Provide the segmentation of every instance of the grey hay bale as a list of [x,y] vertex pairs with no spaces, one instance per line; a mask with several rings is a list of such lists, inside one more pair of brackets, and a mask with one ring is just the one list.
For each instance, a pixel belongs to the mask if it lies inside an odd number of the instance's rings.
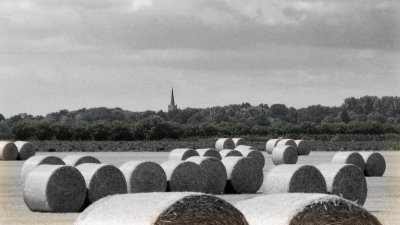
[[215,149],[218,151],[220,151],[224,149],[233,149],[235,148],[235,144],[232,139],[228,138],[221,138],[217,140],[215,145]]
[[130,161],[125,163],[119,168],[124,175],[127,183],[128,193],[158,192],[165,192],[167,188],[167,180],[166,175],[162,167],[156,163],[147,161],[148,162],[142,161]]
[[65,165],[64,161],[58,157],[54,156],[37,155],[37,156],[30,157],[29,159],[25,161],[22,167],[21,172],[21,178],[23,182],[28,174],[35,168],[42,164],[49,165]]
[[242,153],[236,150],[226,149],[219,151],[219,153],[222,159],[227,157],[236,156],[242,157],[243,156]]
[[185,160],[190,157],[195,156],[199,156],[199,152],[198,154],[194,149],[186,148],[183,148],[179,149],[173,149],[169,154],[169,160]]
[[204,177],[206,181],[206,184],[205,193],[215,194],[219,194],[223,193],[227,180],[227,173],[225,168],[223,164],[220,160],[213,157],[202,157],[198,156],[200,157],[192,157],[186,160],[187,161],[193,162],[199,165]]
[[364,204],[367,197],[367,183],[364,175],[362,171],[357,167],[353,165],[349,164],[331,164],[327,163],[325,164],[321,164],[316,166],[320,171],[323,175],[326,181],[328,193],[334,194],[342,197],[348,200],[355,202],[360,205]]
[[63,160],[65,163],[67,165],[75,167],[81,164],[86,163],[90,163],[101,164],[100,160],[92,156],[84,155],[69,155],[65,157],[64,156]]
[[296,148],[292,146],[288,145],[277,145],[274,149],[272,153],[272,160],[275,165],[286,164],[296,164],[298,159],[298,153]]
[[182,192],[187,191],[200,192],[204,192],[206,187],[206,181],[202,172],[200,166],[195,163],[187,161],[169,160],[161,164],[161,166],[164,170],[166,174],[167,178],[167,191],[172,192]]
[[196,152],[200,155],[198,156],[208,157],[212,157],[216,158],[220,160],[222,159],[221,154],[220,156],[219,152],[212,148],[207,148],[203,149],[197,149]]
[[127,193],[127,184],[124,176],[122,172],[116,167],[111,165],[103,164],[84,163],[79,165],[76,167],[81,173],[84,177],[87,191],[87,196],[85,206],[89,205],[98,200],[102,198],[110,195],[119,194],[123,194]]
[[83,205],[86,197],[86,191],[84,179],[80,172],[74,167],[62,165],[40,165],[34,169],[27,175],[23,189],[23,199],[28,208],[33,211],[50,212],[78,212]]
[[354,152],[348,151],[346,152],[338,152],[333,156],[332,161],[333,164],[352,164],[358,167],[363,171],[365,170],[365,162],[363,157],[357,152]]
[[311,224],[331,225],[335,224],[340,225],[381,225],[377,218],[363,208],[349,201],[334,195],[318,194],[310,194],[295,193],[291,194],[282,194],[264,195],[236,203],[235,205],[244,215],[250,225],[264,225],[268,224],[275,225],[302,225]]
[[239,151],[243,156],[244,157],[249,157],[255,159],[257,165],[258,165],[262,170],[265,164],[265,158],[263,154],[258,150],[249,149],[241,148],[236,148],[235,150]]
[[277,146],[280,145],[289,145],[294,147],[297,148],[296,142],[292,139],[280,139],[278,143],[277,142]]
[[310,143],[306,140],[295,140],[296,145],[297,147],[298,155],[309,155],[311,150],[311,147]]
[[258,166],[256,162],[253,158],[245,157],[231,157],[224,158],[221,162],[224,164],[228,176],[227,179],[228,179],[227,184],[225,188],[225,193],[255,193],[259,190],[262,185],[263,181],[263,173],[262,169]]
[[246,145],[246,140],[242,138],[232,138],[232,140],[234,143],[235,147],[239,146],[240,145]]
[[247,145],[239,145],[237,146],[236,146],[234,150],[239,150],[237,151],[244,150],[258,150],[256,147]]
[[264,187],[264,192],[268,194],[281,193],[327,193],[327,188],[325,180],[323,176],[319,170],[315,167],[310,165],[305,165],[297,164],[295,165],[280,165],[273,168],[269,170],[265,176]]
[[386,169],[386,164],[385,159],[380,153],[376,152],[359,152],[363,158],[365,162],[365,172],[364,170],[365,176],[383,176],[384,173]]
[[18,141],[14,142],[18,149],[18,158],[16,159],[22,160],[26,160],[31,157],[35,155],[36,151],[34,146],[32,143],[23,141]]
[[273,151],[277,144],[280,140],[281,139],[271,139],[267,141],[266,144],[266,149],[265,149],[268,154],[272,154]]
[[16,145],[12,142],[6,141],[0,141],[0,160],[16,160],[18,156],[18,149]]
[[224,200],[214,196],[196,193],[184,192],[182,193],[148,193],[121,195],[110,196],[99,201],[90,206],[77,217],[74,225],[109,225],[113,224],[122,225],[179,225],[187,224],[200,225],[204,224],[217,225],[248,225],[242,213],[229,203]]

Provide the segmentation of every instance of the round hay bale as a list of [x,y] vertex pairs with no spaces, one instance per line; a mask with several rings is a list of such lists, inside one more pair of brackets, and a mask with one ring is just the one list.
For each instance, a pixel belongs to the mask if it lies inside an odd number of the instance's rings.
[[212,157],[216,158],[220,160],[222,159],[221,154],[220,156],[219,152],[212,148],[207,148],[203,149],[197,149],[196,152],[200,155],[198,156],[208,157]]
[[219,225],[248,225],[242,213],[229,203],[224,200],[214,196],[195,193],[185,192],[183,193],[146,193],[110,196],[99,201],[90,206],[77,217],[74,225],[108,225],[112,224],[125,225],[168,225],[191,224],[198,225],[202,224]]
[[23,183],[26,177],[32,170],[40,165],[44,164],[51,165],[65,165],[64,161],[58,157],[54,156],[51,156],[40,155],[31,157],[27,160],[24,163],[21,170],[21,178]]
[[219,194],[223,193],[227,180],[227,173],[225,168],[222,162],[219,160],[213,157],[202,157],[198,156],[200,157],[192,157],[186,160],[192,162],[193,162],[199,165],[204,177],[206,181],[206,184],[205,193],[218,194]]
[[258,150],[256,147],[247,145],[239,145],[237,146],[236,146],[234,150],[239,150],[237,151],[244,150]]
[[264,225],[268,224],[279,225],[285,225],[326,224],[348,225],[352,224],[357,225],[381,225],[377,218],[363,208],[349,201],[334,195],[318,194],[310,194],[295,193],[291,194],[282,194],[264,195],[239,202],[235,205],[244,215],[250,225]]
[[268,171],[265,177],[265,182],[264,192],[269,194],[278,193],[327,193],[327,188],[325,180],[323,176],[319,170],[315,167],[310,165],[304,165],[298,164],[296,165],[280,165],[275,167]]
[[242,138],[232,138],[232,140],[234,143],[235,147],[239,146],[240,145],[246,145],[246,140]]
[[222,159],[227,157],[236,156],[242,157],[243,156],[242,153],[238,152],[240,151],[228,149],[224,149],[224,150],[219,151],[219,153]]
[[125,163],[119,168],[124,175],[127,183],[128,193],[158,192],[165,192],[167,188],[167,180],[166,175],[162,167],[156,163],[147,161],[148,162],[140,161],[130,161]]
[[273,151],[277,144],[280,140],[281,139],[271,139],[266,142],[266,147],[265,149],[268,154],[272,154]]
[[311,146],[309,142],[306,140],[295,140],[296,145],[298,153],[298,155],[309,155],[311,150]]
[[18,150],[18,155],[17,159],[22,160],[26,160],[35,155],[36,151],[34,146],[32,143],[23,141],[17,141],[13,143],[17,146]]
[[263,154],[259,150],[243,149],[239,149],[241,148],[235,150],[239,151],[243,156],[244,157],[249,157],[255,159],[256,163],[259,168],[263,169],[263,168],[265,164],[265,158]]
[[4,141],[0,141],[0,160],[16,160],[18,156],[18,149],[16,145],[12,142]]
[[67,165],[75,167],[81,164],[88,163],[90,163],[101,164],[100,160],[92,156],[82,155],[69,155],[65,157],[64,156],[63,160],[65,163]]
[[81,172],[85,180],[87,192],[87,196],[85,205],[87,206],[100,199],[107,196],[117,194],[123,194],[127,193],[127,184],[123,173],[116,167],[111,165],[103,164],[84,163],[75,167]]
[[365,170],[365,162],[362,156],[357,152],[353,152],[347,151],[349,152],[338,152],[333,156],[332,161],[333,164],[352,164],[358,167],[363,171]]
[[199,152],[198,154],[194,149],[185,148],[181,148],[183,149],[173,149],[169,154],[169,160],[185,160],[193,156],[199,156]]
[[362,171],[357,167],[353,165],[349,164],[321,164],[316,166],[320,171],[323,175],[326,181],[328,193],[334,194],[342,197],[348,200],[355,202],[360,205],[364,204],[367,197],[367,192],[368,192],[366,179]]
[[292,139],[280,139],[278,143],[277,142],[277,146],[280,145],[287,145],[292,146],[296,148],[297,148],[296,142]]
[[224,165],[228,175],[227,180],[228,178],[227,184],[225,188],[225,193],[255,193],[259,190],[262,185],[263,181],[263,172],[257,164],[255,159],[247,157],[238,157],[232,156],[234,157],[229,157],[225,158],[221,161]]
[[286,164],[296,164],[298,159],[298,153],[296,148],[292,146],[288,145],[277,145],[274,149],[272,153],[272,160],[275,165]]
[[84,178],[76,168],[70,166],[60,165],[40,165],[32,170],[27,176],[23,190],[23,199],[29,209],[33,211],[50,212],[78,212],[83,205],[86,197],[86,191]]
[[172,192],[180,192],[187,191],[200,192],[204,192],[206,187],[206,181],[202,172],[199,165],[195,163],[187,161],[169,160],[161,164],[161,166],[164,170],[166,174],[167,178],[167,191]]
[[221,138],[217,140],[215,145],[215,149],[218,151],[220,151],[224,149],[233,149],[235,148],[235,144],[232,139],[228,138]]
[[386,164],[385,159],[380,153],[376,152],[359,152],[363,158],[366,164],[365,167],[365,176],[383,176],[384,173],[386,169]]

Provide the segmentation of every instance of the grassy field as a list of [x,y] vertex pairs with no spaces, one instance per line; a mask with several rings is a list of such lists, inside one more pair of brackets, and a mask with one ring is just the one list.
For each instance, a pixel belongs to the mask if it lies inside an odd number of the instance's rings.
[[[20,224],[33,225],[72,225],[79,213],[54,214],[50,213],[35,213],[30,211],[23,202],[20,175],[20,171],[23,161],[0,161],[0,225],[16,225]],[[368,188],[368,197],[364,207],[377,216],[384,225],[396,225],[400,223],[400,152],[382,152],[386,159],[387,163],[387,169],[384,177],[367,178]],[[125,162],[131,160],[151,160],[159,163],[167,160],[168,152],[94,152],[89,154],[99,158],[103,163],[107,163],[119,166]],[[314,164],[330,162],[334,152],[313,152],[308,156],[301,156],[298,163]],[[219,196],[233,203],[243,199],[248,199],[262,194],[244,195],[221,195]],[[269,156],[270,155],[266,155],[266,164],[264,168],[264,173],[274,166],[273,165]],[[55,155],[62,157],[72,153],[59,153],[55,152],[45,153],[41,152],[37,154]]]

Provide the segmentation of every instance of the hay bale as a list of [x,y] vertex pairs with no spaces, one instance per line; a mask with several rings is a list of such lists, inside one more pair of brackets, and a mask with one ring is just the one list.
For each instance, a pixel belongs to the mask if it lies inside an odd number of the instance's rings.
[[240,145],[246,145],[246,140],[242,138],[232,138],[232,140],[234,143],[235,147],[239,146]]
[[82,174],[85,180],[87,192],[87,196],[85,204],[87,206],[100,199],[107,196],[117,194],[123,194],[127,193],[127,184],[123,173],[116,167],[111,165],[103,164],[84,163],[77,166],[76,167]]
[[352,164],[358,167],[363,171],[365,170],[365,162],[362,156],[357,152],[352,152],[348,151],[346,152],[338,152],[333,156],[332,161],[333,164]]
[[101,164],[100,160],[92,156],[84,155],[69,155],[65,157],[64,156],[63,160],[65,163],[67,165],[75,167],[81,164],[86,163],[90,163]]
[[237,151],[242,150],[258,150],[256,147],[247,145],[239,145],[237,146],[236,146],[234,150],[239,150]]
[[233,149],[235,148],[235,144],[232,139],[228,138],[221,138],[217,140],[215,145],[215,149],[218,151],[220,151],[224,149]]
[[33,211],[50,212],[78,212],[83,205],[86,197],[86,191],[84,178],[76,168],[70,166],[60,165],[40,165],[32,170],[27,176],[23,190],[23,199],[29,209]]
[[287,145],[292,146],[296,148],[297,148],[296,142],[292,139],[280,139],[278,143],[277,142],[277,146],[280,145]]
[[376,152],[359,152],[363,158],[366,164],[364,174],[365,172],[365,176],[383,176],[384,173],[386,169],[386,164],[385,159],[380,153]]
[[223,163],[227,172],[228,178],[227,184],[225,188],[225,193],[255,193],[259,190],[262,185],[263,181],[263,172],[257,164],[255,159],[247,157],[237,157],[233,156],[231,157],[223,158],[221,162]]
[[205,179],[206,184],[205,193],[218,194],[224,193],[223,192],[227,181],[227,173],[225,168],[223,164],[220,160],[213,157],[203,157],[197,156],[199,157],[192,157],[186,160],[187,161],[193,162],[199,165]]
[[243,156],[244,157],[249,157],[255,159],[257,166],[263,169],[263,168],[265,164],[265,158],[263,154],[258,150],[247,149],[243,148],[236,148],[235,150],[239,151]]
[[31,157],[27,160],[24,163],[21,170],[21,178],[23,183],[26,177],[32,170],[40,165],[44,164],[51,165],[65,165],[64,161],[58,157],[54,156],[50,156],[40,155],[39,156],[35,156]]
[[200,155],[198,156],[207,157],[214,157],[220,160],[222,159],[221,154],[220,156],[219,152],[212,148],[206,148],[204,149],[197,149],[196,152]]
[[349,164],[321,164],[316,166],[323,175],[326,181],[328,193],[334,194],[342,197],[346,199],[357,203],[358,204],[363,205],[367,197],[367,183],[364,175],[362,171],[357,167],[353,165]]
[[296,145],[298,153],[298,155],[309,155],[311,150],[311,146],[309,142],[306,140],[295,140]]
[[0,141],[0,160],[16,160],[18,156],[18,149],[16,145],[12,142],[4,141]]
[[36,151],[34,146],[32,143],[23,141],[17,141],[13,143],[17,146],[18,150],[18,155],[17,159],[22,160],[26,160],[31,157],[35,155]]
[[214,196],[186,192],[184,193],[148,193],[121,195],[110,196],[99,201],[90,206],[77,217],[74,225],[108,225],[112,224],[125,225],[166,225],[191,224],[198,225],[202,224],[219,225],[248,225],[242,213],[229,203],[224,200]]
[[224,150],[219,151],[219,153],[222,159],[227,157],[236,156],[242,157],[243,156],[242,153],[238,152],[240,151],[228,149],[224,149]]
[[319,170],[315,167],[310,165],[304,165],[298,164],[296,165],[280,165],[275,167],[268,171],[265,177],[265,181],[264,192],[269,194],[278,193],[327,193],[327,188],[325,180],[323,176]]
[[185,160],[190,157],[195,156],[199,156],[199,155],[194,149],[186,148],[182,148],[180,149],[173,149],[169,154],[169,160]]
[[281,139],[271,139],[266,142],[266,147],[265,149],[268,154],[272,154],[273,151],[277,144],[280,140]]
[[187,191],[200,192],[204,192],[206,187],[206,181],[202,172],[199,165],[195,163],[187,161],[169,160],[161,164],[161,166],[164,170],[166,174],[167,178],[167,191],[172,192],[180,192]]
[[277,145],[274,149],[272,153],[272,160],[275,165],[286,164],[296,164],[298,159],[298,153],[296,148],[292,146],[288,145]]
[[165,192],[167,187],[167,180],[166,175],[162,167],[156,163],[147,161],[148,162],[142,161],[130,161],[125,163],[119,168],[122,172],[124,174],[127,185],[128,193],[159,192]]
[[238,202],[235,206],[242,212],[250,225],[264,225],[268,224],[279,225],[292,225],[319,224],[323,225],[327,224],[348,225],[352,224],[357,225],[381,225],[377,218],[363,208],[349,201],[334,195],[318,194],[310,194],[294,193],[292,194],[282,194],[264,195],[250,199]]

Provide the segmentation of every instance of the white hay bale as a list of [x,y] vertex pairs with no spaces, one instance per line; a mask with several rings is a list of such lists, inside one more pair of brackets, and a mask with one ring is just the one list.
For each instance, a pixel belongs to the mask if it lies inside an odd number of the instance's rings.
[[237,146],[236,146],[234,150],[239,150],[237,151],[244,150],[258,150],[256,147],[247,145],[239,145]]
[[202,172],[199,165],[195,163],[187,161],[169,160],[161,164],[161,166],[164,170],[166,174],[167,178],[167,191],[172,192],[180,192],[187,191],[200,192],[204,192],[206,187],[206,181]]
[[315,167],[310,165],[305,165],[298,164],[294,165],[280,165],[275,167],[268,171],[265,176],[264,187],[264,192],[268,194],[279,193],[296,193],[294,192],[303,193],[327,193],[327,188],[325,180],[323,176],[319,170]]
[[203,157],[197,156],[199,157],[192,157],[186,160],[187,161],[193,162],[199,165],[204,177],[206,181],[206,184],[205,193],[215,194],[219,194],[223,193],[227,180],[227,173],[225,168],[223,164],[220,160],[213,157]]
[[235,147],[239,146],[240,145],[246,145],[246,140],[242,138],[232,138],[232,140],[234,143]]
[[279,139],[271,139],[266,142],[266,147],[265,149],[268,154],[272,154],[273,150],[276,147],[277,143],[281,140]]
[[215,149],[218,151],[220,151],[224,149],[233,149],[235,148],[235,144],[232,139],[228,138],[221,138],[217,140],[215,145]]
[[0,160],[16,160],[18,156],[18,149],[16,145],[12,142],[4,141],[0,141]]
[[324,225],[331,224],[344,225],[353,224],[362,225],[366,224],[373,225],[382,225],[373,215],[363,208],[349,201],[334,195],[318,194],[310,194],[294,193],[292,194],[282,194],[264,195],[239,202],[235,205],[244,215],[249,225],[292,225],[319,224]]
[[297,148],[296,142],[292,139],[280,139],[278,143],[277,142],[277,146],[280,145],[287,145],[292,146],[296,148]]
[[383,176],[384,173],[386,169],[386,164],[385,159],[380,153],[376,152],[359,152],[363,158],[366,164],[365,167],[365,176]]
[[18,141],[14,142],[18,149],[18,158],[16,159],[22,160],[26,160],[31,157],[35,155],[36,151],[34,146],[32,143],[23,141]]
[[110,195],[119,194],[123,194],[127,193],[127,184],[124,176],[122,172],[116,167],[111,165],[103,164],[84,163],[77,166],[76,167],[81,173],[84,177],[87,191],[87,196],[85,205],[89,205],[98,200],[102,198]]
[[295,140],[296,145],[298,153],[298,155],[309,155],[311,150],[311,146],[309,142],[306,140]]
[[243,156],[242,153],[238,152],[240,151],[228,149],[224,149],[224,150],[219,151],[219,153],[222,159],[227,157],[236,156],[242,157]]
[[332,161],[333,164],[352,164],[358,167],[363,171],[365,170],[365,162],[362,156],[357,152],[354,152],[348,151],[346,152],[338,152],[333,156]]
[[146,161],[130,161],[125,163],[119,168],[124,175],[127,183],[128,193],[158,192],[165,192],[167,188],[167,180],[166,175],[162,167],[158,164],[153,162]]
[[296,164],[298,159],[298,153],[296,148],[292,146],[288,145],[277,145],[274,149],[272,153],[272,160],[275,165],[286,164]]
[[64,161],[58,157],[54,156],[37,155],[37,156],[30,157],[29,159],[25,161],[22,167],[21,172],[21,178],[23,182],[28,174],[35,168],[42,164],[49,165],[65,165]]
[[221,162],[223,163],[227,172],[228,178],[227,184],[225,188],[225,193],[255,193],[259,190],[262,185],[263,181],[263,172],[257,164],[253,158],[245,157],[237,157],[233,156],[231,157],[223,158]]
[[214,196],[195,193],[185,192],[183,193],[146,193],[110,196],[99,201],[90,206],[77,217],[74,225],[109,225],[113,224],[120,225],[156,225],[191,224],[248,225],[242,213],[229,203],[224,200]]
[[83,205],[86,197],[86,191],[84,178],[76,168],[70,166],[60,165],[40,165],[32,170],[27,176],[23,190],[23,197],[24,201],[30,210],[34,211],[49,212],[78,212]]
[[331,164],[327,163],[325,164],[321,164],[316,166],[320,171],[323,175],[326,181],[328,193],[334,194],[342,197],[346,199],[357,203],[358,204],[363,205],[367,197],[367,183],[364,175],[362,171],[357,167],[353,165],[349,164]]
[[75,167],[81,164],[88,163],[90,163],[101,164],[100,160],[92,156],[84,155],[69,155],[65,157],[64,156],[63,160],[65,163],[67,165]]
[[239,148],[234,149],[238,151],[244,156],[242,157],[249,157],[255,159],[257,165],[258,165],[262,170],[265,164],[265,158],[261,151],[254,149],[256,150],[251,149]]
[[196,152],[200,155],[198,156],[209,157],[214,157],[220,160],[222,159],[221,154],[220,156],[219,152],[212,148],[205,148],[203,149],[197,149]]
[[195,156],[199,156],[199,155],[194,149],[186,148],[182,148],[180,149],[173,149],[169,154],[169,160],[185,160],[190,157]]

